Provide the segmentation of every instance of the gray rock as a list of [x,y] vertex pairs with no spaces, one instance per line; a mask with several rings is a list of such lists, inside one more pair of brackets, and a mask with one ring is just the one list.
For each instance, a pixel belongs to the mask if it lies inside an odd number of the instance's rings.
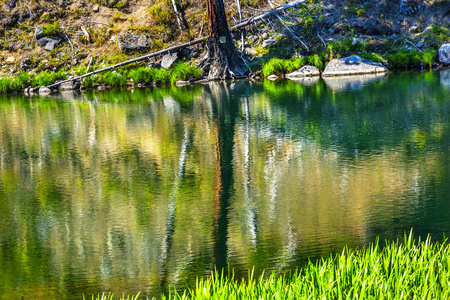
[[255,49],[252,47],[245,47],[243,51],[245,55],[251,56],[251,57],[255,56],[257,52],[256,49]]
[[274,81],[278,79],[278,76],[274,74],[270,75],[266,78],[273,81]]
[[117,36],[117,42],[119,50],[124,53],[128,52],[139,51],[147,51],[153,46],[153,42],[149,34],[142,34],[126,33],[122,33]]
[[36,28],[35,32],[35,36],[36,40],[38,40],[46,36],[44,35],[42,27],[41,28],[40,26]]
[[37,39],[38,44],[46,50],[48,51],[52,51],[62,40],[62,38],[54,37],[44,37],[38,40]]
[[106,86],[105,85],[101,85],[97,87],[97,90],[102,91],[106,90]]
[[353,55],[345,58],[334,59],[328,63],[322,75],[323,77],[330,76],[334,76],[357,75],[363,74],[378,73],[387,72],[388,70],[382,63],[366,60],[357,55]]
[[414,16],[418,14],[422,11],[422,6],[415,1],[413,0],[401,0],[399,13],[408,16]]
[[31,59],[29,58],[24,58],[20,64],[20,68],[23,70],[25,70],[29,69],[31,63]]
[[38,91],[40,95],[41,94],[46,95],[46,94],[50,94],[52,92],[49,88],[45,86],[41,86]]
[[183,86],[191,84],[187,81],[179,80],[177,81],[176,82],[176,86]]
[[164,69],[169,69],[178,59],[178,53],[176,52],[172,52],[174,53],[170,53],[163,56],[161,63],[161,67],[166,68]]
[[273,39],[266,39],[268,40],[264,40],[262,43],[262,46],[263,48],[271,46],[275,44],[277,42]]
[[62,37],[57,36],[53,37],[46,37],[43,32],[42,27],[37,27],[35,33],[35,37],[39,45],[48,51],[52,51],[57,45],[63,41]]
[[62,91],[67,91],[76,90],[80,89],[80,82],[76,81],[72,81],[63,83],[59,86],[59,90]]
[[306,65],[295,71],[286,75],[286,78],[298,78],[305,77],[320,76],[320,72],[318,68],[314,66],[308,65]]
[[98,6],[97,4],[93,6],[92,11],[94,12],[98,12],[99,10],[99,4]]
[[439,61],[441,63],[445,65],[450,65],[450,43],[448,43],[441,46],[438,51]]

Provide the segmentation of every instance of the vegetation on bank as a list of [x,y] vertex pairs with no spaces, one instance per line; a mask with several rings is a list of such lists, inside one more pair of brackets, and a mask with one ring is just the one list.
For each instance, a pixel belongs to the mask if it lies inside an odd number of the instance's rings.
[[[109,71],[86,77],[82,80],[84,87],[91,88],[97,85],[104,85],[118,87],[126,86],[129,83],[141,84],[158,83],[162,84],[175,83],[179,80],[199,79],[201,76],[201,70],[187,63],[178,63],[169,69],[159,68],[161,69],[143,67],[135,68],[123,68],[119,70]],[[20,91],[28,87],[34,87],[47,86],[60,80],[66,79],[71,74],[63,68],[56,72],[47,71],[43,71],[34,76],[28,72],[24,72],[12,78],[6,78],[0,79],[0,93],[6,93],[16,91]],[[73,71],[73,75],[81,75],[87,72],[85,67],[79,67]]]
[[[430,238],[416,241],[411,234],[405,235],[403,243],[399,242],[387,242],[382,248],[377,241],[366,248],[354,250],[344,249],[340,254],[309,263],[304,267],[289,275],[277,276],[273,274],[267,277],[263,275],[256,280],[251,272],[247,279],[238,280],[231,276],[227,277],[217,272],[207,279],[202,278],[197,280],[196,287],[182,292],[173,291],[160,297],[165,300],[237,299],[448,299],[450,295],[450,245],[447,240],[441,243],[433,243]],[[93,299],[105,299],[105,295],[91,298]],[[114,299],[114,295],[110,294],[107,299]],[[119,299],[138,299],[122,297]]]

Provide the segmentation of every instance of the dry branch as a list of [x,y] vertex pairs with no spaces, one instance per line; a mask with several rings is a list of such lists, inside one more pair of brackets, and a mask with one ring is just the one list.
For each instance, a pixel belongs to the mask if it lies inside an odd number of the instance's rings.
[[[132,63],[137,62],[156,56],[168,54],[177,51],[206,41],[208,37],[204,37],[176,46],[175,46],[136,58],[101,69],[86,73],[86,74],[61,81],[48,86],[50,89],[59,87],[62,83],[69,82],[77,80],[100,73],[118,68]],[[301,0],[292,2],[282,6],[275,8],[269,12],[258,15],[251,18],[230,28],[230,30],[236,30],[263,19],[268,17],[277,12],[282,11],[289,8],[297,6],[307,1],[308,0]]]

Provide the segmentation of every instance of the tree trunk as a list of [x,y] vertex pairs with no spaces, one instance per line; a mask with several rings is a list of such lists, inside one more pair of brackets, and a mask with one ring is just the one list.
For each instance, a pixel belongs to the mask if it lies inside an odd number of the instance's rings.
[[224,79],[229,78],[242,77],[243,73],[240,62],[240,59],[235,48],[233,40],[227,22],[223,0],[207,0],[207,11],[209,35],[208,44],[208,59],[210,63],[210,67],[208,79]]

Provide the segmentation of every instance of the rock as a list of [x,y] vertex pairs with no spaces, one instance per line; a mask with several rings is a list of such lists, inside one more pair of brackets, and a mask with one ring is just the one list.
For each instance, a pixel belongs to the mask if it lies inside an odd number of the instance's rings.
[[176,86],[183,86],[191,84],[187,81],[179,80],[177,81],[176,82]]
[[274,81],[278,79],[278,76],[274,74],[270,75],[266,78],[273,81]]
[[422,42],[418,42],[416,45],[417,48],[420,48],[424,46],[424,43]]
[[262,43],[262,46],[263,48],[268,47],[275,44],[277,42],[273,39],[266,39],[268,40],[264,40]]
[[366,60],[357,55],[353,55],[345,58],[334,59],[328,63],[322,75],[322,77],[331,76],[354,75],[376,73],[387,72],[388,70],[382,63]]
[[101,85],[97,87],[97,90],[102,91],[106,90],[106,86],[105,85]]
[[72,81],[63,83],[59,86],[59,90],[62,91],[67,91],[76,90],[80,89],[81,83],[77,81]]
[[94,12],[98,12],[99,10],[99,4],[98,6],[97,4],[93,6],[92,11]]
[[298,78],[305,77],[320,76],[320,72],[318,68],[314,66],[306,65],[295,71],[286,75],[286,78]]
[[441,46],[438,51],[439,61],[442,64],[446,65],[450,65],[450,43],[448,43]]
[[5,63],[10,64],[16,63],[15,62],[15,57],[11,57],[13,56],[9,57],[5,60]]
[[45,94],[43,95],[50,94],[52,92],[48,87],[42,86],[41,86],[38,91],[40,95],[41,94]]
[[128,52],[139,51],[147,51],[153,46],[153,42],[149,34],[122,33],[117,36],[117,42],[119,50],[124,53]]
[[161,67],[168,69],[176,62],[178,58],[178,53],[176,52],[172,52],[174,53],[170,53],[163,56],[161,63]]
[[413,16],[417,15],[422,11],[422,7],[417,1],[413,0],[401,0],[399,13],[408,16]]
[[40,26],[36,28],[35,32],[35,36],[36,40],[38,40],[46,36],[44,35],[42,27],[41,28]]
[[29,58],[24,58],[20,64],[20,68],[23,70],[25,70],[29,69],[31,63],[31,59]]
[[256,49],[252,48],[254,47],[247,46],[249,47],[245,47],[243,51],[245,55],[251,56],[251,57],[255,56],[257,52]]

